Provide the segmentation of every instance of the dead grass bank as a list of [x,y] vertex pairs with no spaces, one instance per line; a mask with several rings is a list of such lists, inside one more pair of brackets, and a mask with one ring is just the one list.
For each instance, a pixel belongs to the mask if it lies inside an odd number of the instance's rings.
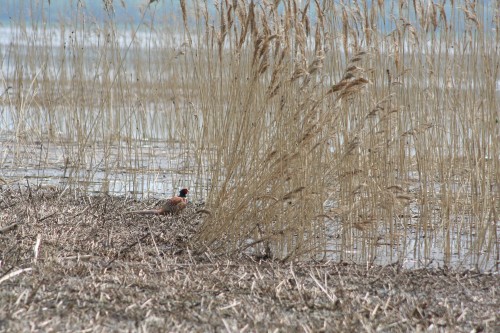
[[124,331],[154,332],[159,331],[279,331],[296,332],[376,331],[495,332],[500,328],[498,318],[500,282],[497,275],[466,271],[440,270],[402,270],[398,265],[383,267],[368,267],[329,262],[297,262],[285,264],[268,261],[256,261],[250,257],[214,257],[207,253],[194,257],[185,245],[201,222],[192,206],[179,218],[124,215],[129,209],[154,205],[154,201],[138,203],[124,198],[90,197],[50,190],[21,191],[3,188],[0,194],[0,331],[18,332],[35,331],[96,331],[101,332]]

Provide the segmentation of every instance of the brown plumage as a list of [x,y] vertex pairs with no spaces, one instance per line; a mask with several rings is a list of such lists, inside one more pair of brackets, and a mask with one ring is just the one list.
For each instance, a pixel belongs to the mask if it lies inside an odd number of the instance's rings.
[[147,214],[162,215],[177,214],[183,210],[187,205],[188,202],[187,197],[188,189],[182,189],[178,195],[168,199],[166,201],[160,208],[151,210],[147,210],[133,211],[129,212],[129,214],[133,213],[138,214]]

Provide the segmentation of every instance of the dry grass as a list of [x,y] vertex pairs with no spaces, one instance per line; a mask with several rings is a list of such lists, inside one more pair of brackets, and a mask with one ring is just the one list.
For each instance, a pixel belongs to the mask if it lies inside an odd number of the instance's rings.
[[[73,21],[49,29],[35,18],[14,23],[12,41],[3,53],[1,106],[0,123],[13,148],[3,150],[1,166],[16,169],[36,160],[40,169],[49,164],[44,148],[58,144],[64,185],[71,189],[88,189],[99,171],[107,173],[101,192],[111,192],[120,172],[127,171],[126,189],[142,195],[143,191],[135,180],[148,172],[167,173],[155,167],[161,158],[146,158],[151,149],[142,139],[177,142],[183,149],[190,174],[180,180],[207,203],[207,221],[194,237],[193,251],[232,254],[248,250],[285,261],[296,258],[321,259],[327,249],[328,229],[339,228],[343,254],[361,247],[366,257],[379,256],[376,240],[387,235],[391,247],[414,239],[445,239],[444,253],[462,253],[463,244],[454,236],[468,234],[466,246],[474,256],[487,253],[489,263],[498,261],[499,245],[500,178],[498,126],[498,18],[488,14],[493,11],[471,1],[401,1],[393,5],[383,1],[304,1],[256,2],[241,0],[210,3],[182,1],[170,17],[159,15],[155,1],[142,9],[140,22],[130,22],[121,27],[113,20],[89,20],[82,8],[73,11]],[[26,147],[37,142],[43,149],[26,152]],[[55,31],[62,36],[56,46],[50,34]],[[168,172],[171,188],[181,182]],[[42,9],[46,2],[32,2],[32,7]],[[104,7],[110,14],[115,10],[108,0]]]
[[154,202],[140,203],[122,198],[86,196],[49,189],[16,189],[4,187],[0,193],[0,331],[16,332],[37,331],[135,332],[280,331],[315,332],[375,331],[496,332],[500,327],[498,316],[500,283],[497,276],[470,271],[438,270],[402,270],[396,265],[384,267],[351,265],[331,262],[293,262],[285,264],[270,260],[258,261],[253,257],[240,254],[234,257],[216,256],[209,252],[194,256],[187,245],[202,221],[191,206],[181,217],[132,217],[123,213],[128,210],[152,206]]
[[[335,220],[342,226],[343,250],[352,250],[359,236],[367,240],[363,245],[367,253],[377,253],[373,240],[388,231],[392,244],[402,243],[415,232],[417,238],[438,230],[448,239],[464,231],[465,224],[488,235],[470,247],[483,246],[494,258],[498,252],[499,168],[498,121],[498,93],[493,92],[498,78],[493,47],[499,34],[485,32],[473,13],[483,10],[467,1],[450,7],[451,20],[438,5],[424,6],[423,1],[399,2],[400,10],[362,1],[341,1],[337,4],[283,2],[256,4],[241,1],[217,3],[213,23],[195,10],[191,13],[205,32],[187,52],[197,54],[187,59],[193,64],[198,80],[199,108],[203,118],[203,133],[195,138],[199,147],[207,151],[207,165],[212,183],[208,190],[207,207],[212,213],[197,238],[201,252],[207,247],[218,253],[234,253],[251,247],[265,255],[286,260],[291,257],[320,258],[327,245],[327,230]],[[457,163],[457,156],[469,162],[468,166]],[[449,241],[447,248],[457,247]]]

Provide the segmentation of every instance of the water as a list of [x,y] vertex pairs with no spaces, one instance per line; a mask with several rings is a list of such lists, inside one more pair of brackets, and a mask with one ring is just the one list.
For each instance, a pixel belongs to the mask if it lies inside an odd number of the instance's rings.
[[195,162],[189,150],[174,142],[144,140],[135,143],[141,146],[140,159],[132,154],[127,160],[126,164],[122,164],[119,157],[128,146],[118,143],[109,147],[87,147],[89,152],[84,155],[87,159],[77,163],[69,158],[72,150],[78,150],[78,145],[68,142],[56,144],[47,142],[23,143],[3,135],[0,139],[0,157],[1,177],[5,183],[18,183],[22,185],[28,182],[34,186],[54,186],[64,188],[70,186],[82,189],[89,193],[99,194],[106,193],[111,195],[130,196],[137,198],[142,198],[150,196],[166,196],[176,192],[178,188],[185,187],[191,188],[202,187],[199,179],[195,180],[196,174]]

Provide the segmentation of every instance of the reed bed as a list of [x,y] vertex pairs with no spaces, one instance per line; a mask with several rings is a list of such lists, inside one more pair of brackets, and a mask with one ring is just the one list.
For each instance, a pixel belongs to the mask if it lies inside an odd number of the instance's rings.
[[203,119],[202,145],[212,149],[208,157],[209,172],[218,185],[210,188],[207,203],[210,214],[195,244],[201,249],[229,253],[252,249],[258,253],[285,261],[294,257],[324,258],[329,256],[328,237],[333,229],[341,229],[342,246],[339,258],[346,258],[346,249],[363,248],[363,259],[370,262],[378,256],[378,239],[383,238],[391,248],[405,242],[410,233],[418,239],[438,231],[448,242],[446,248],[452,247],[451,237],[462,228],[479,228],[486,237],[480,242],[495,253],[498,249],[498,139],[498,109],[496,41],[499,34],[487,30],[486,9],[467,1],[445,9],[445,3],[425,7],[419,0],[391,7],[383,2],[305,2],[301,5],[293,1],[274,3],[221,2],[216,4],[217,15],[209,16],[203,6],[196,6],[190,11],[183,6],[183,17],[196,16],[199,23],[195,52],[198,60],[199,89]]
[[[82,179],[92,182],[96,170],[105,170],[109,179],[124,167],[133,180],[143,172],[155,174],[158,157],[150,158],[143,139],[179,143],[187,176],[169,175],[171,184],[187,183],[194,186],[194,195],[204,200],[204,222],[190,242],[195,254],[230,255],[244,253],[285,261],[334,258],[372,263],[382,255],[392,261],[402,260],[410,253],[417,253],[425,263],[430,258],[431,239],[443,239],[442,262],[450,265],[452,254],[467,252],[472,266],[498,268],[499,161],[498,17],[490,14],[498,2],[448,1],[302,1],[255,2],[243,0],[209,3],[183,0],[166,16],[155,1],[142,8],[140,22],[117,23],[111,2],[106,2],[107,19],[89,18],[83,8],[77,8],[69,21],[61,20],[58,27],[47,29],[43,18],[19,19],[8,48],[2,50],[3,111],[0,124],[15,147],[4,154],[3,166],[21,167],[27,158],[38,160],[41,169],[48,158],[35,149],[27,157],[23,149],[30,144],[57,145],[60,161],[72,171],[68,188],[76,188]],[[169,169],[179,171],[182,166],[171,164]],[[61,38],[54,43],[53,31]],[[467,235],[465,241],[456,235]]]
[[499,327],[498,315],[500,286],[497,274],[487,274],[472,270],[434,269],[403,270],[400,265],[378,266],[343,263],[308,261],[285,263],[243,254],[227,257],[208,252],[196,256],[189,244],[203,223],[195,205],[188,206],[184,215],[172,217],[135,216],[124,213],[130,207],[136,209],[154,205],[154,200],[137,201],[121,197],[86,195],[78,192],[66,193],[54,188],[12,187],[3,187],[0,195],[0,331],[11,332],[41,331],[158,332],[278,331],[309,332],[379,331],[402,332],[434,331],[439,332],[497,332]]

